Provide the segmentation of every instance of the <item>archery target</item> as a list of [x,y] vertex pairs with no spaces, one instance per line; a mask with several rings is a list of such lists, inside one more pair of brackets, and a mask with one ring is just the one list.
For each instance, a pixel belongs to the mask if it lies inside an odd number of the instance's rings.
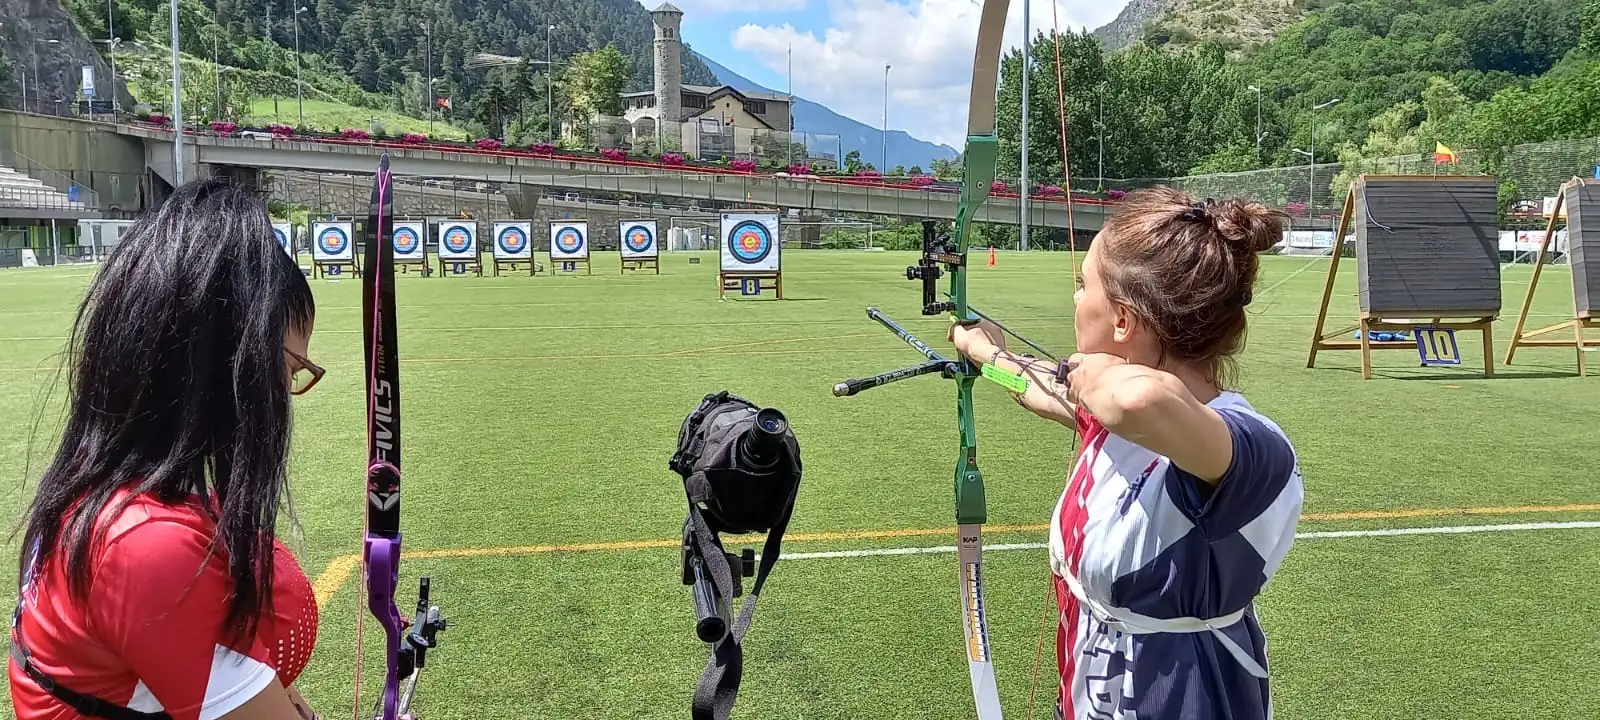
[[589,258],[589,249],[587,241],[587,222],[553,222],[550,226],[550,252],[552,261],[567,260],[583,260]]
[[354,258],[353,223],[346,221],[338,222],[316,222],[312,224],[312,247],[314,260],[320,262],[352,262]]
[[657,243],[657,226],[655,220],[624,220],[619,223],[621,257],[626,259],[659,257],[659,247]]
[[293,225],[290,223],[280,223],[274,222],[272,225],[272,230],[275,240],[290,258],[296,258],[296,251],[293,244]]
[[438,224],[439,240],[439,257],[443,260],[466,260],[477,261],[479,255],[476,240],[477,224],[472,221],[443,221]]
[[404,261],[414,262],[426,260],[426,223],[422,221],[399,221],[395,223],[392,238],[394,258],[397,262]]
[[495,222],[494,227],[494,235],[493,256],[499,260],[521,260],[532,259],[531,222]]
[[721,218],[721,269],[727,271],[776,271],[780,270],[779,223],[777,214],[724,214]]

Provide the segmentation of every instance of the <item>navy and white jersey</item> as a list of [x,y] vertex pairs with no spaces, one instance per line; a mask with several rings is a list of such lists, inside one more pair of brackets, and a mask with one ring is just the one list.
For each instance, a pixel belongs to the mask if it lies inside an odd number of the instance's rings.
[[1302,480],[1291,444],[1279,426],[1255,411],[1241,395],[1227,391],[1208,404],[1223,417],[1232,437],[1233,457],[1229,470],[1214,488],[1153,452],[1113,434],[1080,409],[1078,423],[1083,445],[1065,491],[1052,516],[1048,548],[1060,614],[1057,644],[1062,716],[1078,720],[1265,720],[1272,717],[1265,642],[1252,602],[1282,562],[1293,541],[1303,502]]

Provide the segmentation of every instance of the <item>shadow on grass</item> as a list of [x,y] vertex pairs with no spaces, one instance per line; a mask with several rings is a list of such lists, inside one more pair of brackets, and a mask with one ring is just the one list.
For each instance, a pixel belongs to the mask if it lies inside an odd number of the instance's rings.
[[[1535,370],[1506,370],[1502,367],[1497,367],[1494,376],[1485,376],[1481,370],[1465,369],[1456,371],[1419,368],[1414,370],[1390,368],[1373,368],[1374,379],[1384,379],[1414,381],[1477,381],[1579,378],[1576,368],[1569,369],[1547,366],[1534,366],[1542,369]],[[1353,367],[1319,367],[1314,369],[1335,371],[1359,375],[1362,370],[1358,365]]]

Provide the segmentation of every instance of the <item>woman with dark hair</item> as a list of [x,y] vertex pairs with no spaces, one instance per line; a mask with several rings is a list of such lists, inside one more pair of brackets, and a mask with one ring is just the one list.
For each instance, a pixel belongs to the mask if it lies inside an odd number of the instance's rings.
[[186,184],[156,210],[134,224],[97,274],[77,315],[71,349],[69,414],[59,447],[44,474],[27,516],[9,674],[12,701],[19,720],[61,719],[74,717],[275,720],[310,716],[291,684],[308,662],[317,631],[317,606],[307,578],[275,533],[280,505],[286,505],[286,459],[290,443],[290,396],[308,391],[324,372],[306,358],[315,313],[311,291],[300,269],[275,241],[266,204],[253,190],[229,183],[208,181]]
[[1185,193],[1163,188],[1130,193],[1089,247],[1074,298],[1077,353],[1069,358],[1065,383],[1056,382],[1051,367],[1006,350],[1003,335],[992,323],[953,327],[950,339],[967,359],[1024,374],[1033,380],[1017,401],[1038,415],[1076,429],[1084,443],[1050,523],[1049,556],[1060,613],[1056,650],[1060,676],[1058,718],[1266,720],[1272,716],[1265,639],[1254,612],[1254,600],[1291,547],[1304,496],[1296,456],[1285,433],[1231,388],[1258,266],[1257,256],[1281,238],[1281,219],[1262,205],[1238,200],[1198,203]]

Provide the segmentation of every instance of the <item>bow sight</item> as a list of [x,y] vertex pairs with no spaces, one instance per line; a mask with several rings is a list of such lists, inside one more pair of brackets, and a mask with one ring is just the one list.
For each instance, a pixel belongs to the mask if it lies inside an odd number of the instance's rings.
[[922,314],[932,316],[955,311],[956,307],[954,302],[943,302],[939,300],[938,280],[944,276],[944,270],[941,265],[957,268],[965,265],[965,256],[956,249],[949,234],[940,234],[936,232],[937,221],[925,220],[923,224],[923,254],[917,265],[906,267],[907,280],[921,280],[923,304]]

